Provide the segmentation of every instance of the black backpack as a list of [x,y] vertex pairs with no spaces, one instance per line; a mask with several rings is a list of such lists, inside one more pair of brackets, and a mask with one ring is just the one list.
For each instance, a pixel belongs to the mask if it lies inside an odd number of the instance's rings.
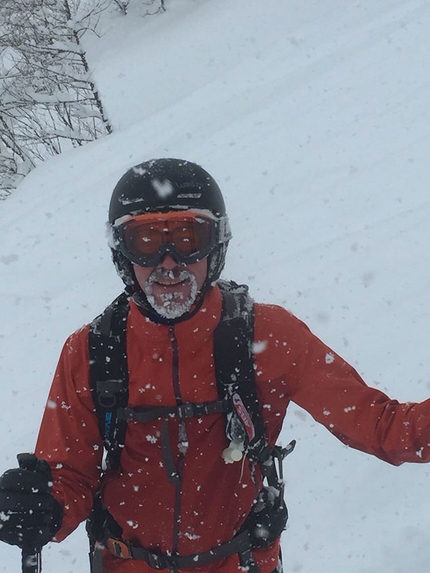
[[[218,401],[199,403],[186,403],[171,407],[129,408],[128,403],[128,371],[126,351],[126,328],[129,309],[129,296],[124,292],[108,306],[103,313],[94,319],[89,330],[90,379],[92,394],[106,453],[106,470],[118,467],[127,427],[128,421],[145,422],[156,419],[165,419],[162,431],[162,448],[164,465],[169,479],[173,484],[177,483],[178,476],[168,440],[167,419],[173,415],[183,419],[223,411],[226,421],[226,436],[230,443],[230,450],[239,447],[249,459],[258,463],[267,482],[238,535],[246,531],[251,541],[251,549],[268,545],[280,535],[286,524],[288,515],[283,496],[282,460],[296,446],[293,440],[285,449],[278,446],[273,448],[268,444],[260,404],[257,397],[252,349],[254,319],[253,302],[248,293],[248,286],[219,280],[222,297],[222,312],[220,321],[214,332],[214,359],[218,396]],[[100,516],[100,499],[87,527],[92,544],[106,538],[106,524]],[[182,563],[182,568],[194,564],[202,565],[202,561],[193,556],[189,563]],[[223,551],[218,558],[214,549],[210,553],[218,559],[225,558]]]

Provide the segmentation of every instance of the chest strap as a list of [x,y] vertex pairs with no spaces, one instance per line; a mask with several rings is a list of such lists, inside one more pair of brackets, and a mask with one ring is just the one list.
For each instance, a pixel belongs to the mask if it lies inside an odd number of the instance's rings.
[[188,402],[181,405],[173,406],[159,406],[134,408],[128,407],[122,408],[118,408],[117,415],[118,419],[124,420],[128,422],[132,421],[137,422],[147,422],[159,419],[164,419],[172,417],[177,417],[180,419],[186,419],[216,413],[220,413],[228,411],[229,407],[227,401],[219,401],[221,400],[201,403],[192,403]]
[[144,407],[136,408],[126,407],[118,408],[117,413],[117,419],[127,422],[134,422],[143,423],[158,420],[163,420],[161,431],[161,448],[163,460],[163,464],[168,478],[172,485],[178,485],[180,481],[180,476],[172,453],[169,436],[168,423],[171,418],[178,418],[181,420],[217,413],[228,412],[231,408],[227,400],[219,400],[210,402],[198,403],[187,403],[175,406],[166,406]]
[[[131,422],[145,423],[157,420],[163,420],[161,431],[161,448],[163,460],[163,464],[168,478],[172,485],[179,485],[180,477],[175,463],[171,448],[169,436],[168,425],[169,419],[176,418],[183,420],[196,417],[218,413],[224,413],[231,410],[231,406],[229,401],[225,399],[221,400],[199,403],[192,403],[188,402],[180,405],[173,406],[131,407],[119,407],[116,412],[117,419],[126,423]],[[103,382],[98,384],[102,386]]]

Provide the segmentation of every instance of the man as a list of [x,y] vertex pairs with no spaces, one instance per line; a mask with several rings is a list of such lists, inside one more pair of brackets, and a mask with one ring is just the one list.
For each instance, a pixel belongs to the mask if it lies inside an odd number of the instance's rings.
[[[237,572],[241,568],[270,573],[278,567],[280,535],[285,523],[280,488],[262,486],[289,401],[299,404],[344,443],[394,464],[430,461],[430,402],[402,404],[367,386],[353,368],[311,333],[305,325],[281,307],[248,302],[234,308],[231,316],[253,317],[249,346],[252,352],[251,374],[243,371],[246,354],[238,358],[241,344],[232,344],[220,354],[215,352],[223,340],[218,330],[224,321],[228,299],[238,305],[240,289],[219,281],[231,235],[221,191],[212,177],[198,165],[175,159],[160,159],[143,163],[129,170],[118,183],[112,195],[109,212],[110,245],[116,269],[126,285],[127,303],[117,301],[112,308],[125,308],[126,352],[113,352],[116,343],[111,335],[104,354],[97,353],[103,317],[74,333],[65,344],[52,385],[39,434],[33,466],[10,470],[0,478],[0,539],[24,547],[40,547],[52,539],[60,542],[91,514],[95,492],[100,489],[98,509],[93,516],[94,571],[126,573],[149,573],[155,569]],[[109,385],[128,375],[128,397],[122,410],[126,425],[121,441],[110,426],[120,398]],[[220,396],[219,378],[229,359],[234,364],[228,378],[238,391],[232,395],[236,410]],[[255,380],[256,399],[242,403],[242,382],[235,376]],[[111,447],[107,470],[101,473],[103,445]],[[94,371],[99,377],[99,390],[94,390]],[[107,428],[108,438],[103,442],[100,432]],[[264,430],[256,428],[261,414]],[[109,370],[110,380],[103,380],[105,370]],[[124,363],[115,374],[118,361]]]

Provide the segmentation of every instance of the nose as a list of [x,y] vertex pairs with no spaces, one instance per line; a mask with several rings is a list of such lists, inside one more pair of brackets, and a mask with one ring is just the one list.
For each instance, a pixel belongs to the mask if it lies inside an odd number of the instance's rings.
[[168,270],[172,269],[178,266],[178,264],[170,253],[166,253],[166,254],[160,264],[160,266]]

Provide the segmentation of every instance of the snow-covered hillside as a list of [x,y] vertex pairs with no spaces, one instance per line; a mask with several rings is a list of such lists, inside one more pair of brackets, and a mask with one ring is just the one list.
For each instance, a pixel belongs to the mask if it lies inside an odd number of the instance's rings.
[[[111,263],[105,237],[106,210],[113,185],[129,166],[151,157],[176,156],[199,162],[215,176],[224,191],[234,235],[224,276],[248,283],[256,300],[281,304],[306,321],[313,331],[355,366],[368,382],[400,400],[423,400],[430,394],[430,297],[430,202],[428,188],[430,177],[430,4],[422,0],[362,0],[358,2],[282,0],[166,0],[166,13],[143,19],[132,2],[129,15],[104,14],[102,37],[86,38],[89,59],[115,134],[71,153],[50,160],[33,171],[7,201],[0,203],[0,317],[0,398],[1,472],[15,464],[15,453],[32,450],[58,354],[67,335],[100,312],[123,287]],[[430,556],[429,467],[417,464],[395,468],[345,447],[293,404],[284,423],[283,443],[295,437],[299,444],[285,466],[291,520],[283,542],[286,573],[365,573],[427,571]],[[86,536],[82,527],[65,542],[44,549],[44,573],[81,573],[88,570]],[[20,570],[20,552],[3,544],[0,548],[0,573]]]

